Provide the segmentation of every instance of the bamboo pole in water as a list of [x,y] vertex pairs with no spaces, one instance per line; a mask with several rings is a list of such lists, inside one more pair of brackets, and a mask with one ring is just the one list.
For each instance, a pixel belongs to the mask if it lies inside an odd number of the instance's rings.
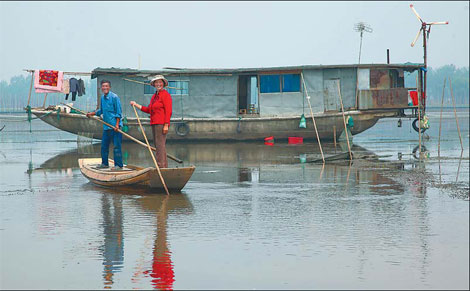
[[316,134],[317,140],[320,150],[323,162],[324,165],[325,161],[325,160],[321,144],[317,128],[313,113],[313,112],[310,101],[310,97],[308,94],[307,88],[305,82],[303,75],[303,73],[301,73],[301,77],[303,82],[306,98],[308,102],[314,127]]
[[31,95],[33,82],[34,78],[34,71],[31,71],[31,79],[29,93],[27,106],[31,105],[30,104]]
[[336,152],[336,127],[334,124],[333,129],[333,134],[334,140],[335,154]]
[[440,142],[441,136],[442,118],[443,109],[444,97],[446,81],[446,78],[444,78],[444,82],[442,95],[441,104],[440,118],[439,129],[438,146],[438,155],[440,155]]
[[[420,106],[421,100],[420,96],[422,93],[421,89],[419,86],[418,93],[418,124],[419,142],[419,155],[421,158],[421,123]],[[418,86],[418,76],[417,77],[417,88]],[[419,85],[421,83],[420,81]],[[421,74],[417,74],[419,75]]]
[[350,159],[351,160],[353,159],[350,145],[348,131],[347,133],[347,128],[346,123],[344,110],[341,93],[340,89],[340,85],[338,81],[337,83],[338,91],[340,99],[341,106],[343,119],[344,126],[345,132],[348,148]]
[[457,126],[457,127],[458,132],[460,141],[462,152],[464,148],[461,136],[461,134],[458,119],[456,111],[456,107],[455,100],[453,93],[453,89],[452,87],[451,80],[449,77],[449,83],[451,94],[453,105],[454,113]]

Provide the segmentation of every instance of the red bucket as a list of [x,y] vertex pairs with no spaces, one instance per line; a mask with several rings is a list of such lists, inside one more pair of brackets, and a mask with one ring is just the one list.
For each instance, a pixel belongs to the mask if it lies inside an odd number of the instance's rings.
[[288,137],[288,144],[302,144],[303,142],[303,137]]

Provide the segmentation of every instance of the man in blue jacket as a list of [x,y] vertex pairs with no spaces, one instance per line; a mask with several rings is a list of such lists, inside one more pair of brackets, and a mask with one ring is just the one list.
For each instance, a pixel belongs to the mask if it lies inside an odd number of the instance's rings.
[[108,159],[110,142],[113,141],[114,147],[113,151],[114,155],[114,166],[111,170],[122,170],[123,165],[121,145],[122,141],[122,135],[118,130],[122,125],[122,110],[120,100],[116,94],[110,91],[111,87],[110,81],[106,80],[101,80],[101,90],[103,94],[101,97],[100,108],[92,112],[87,113],[88,117],[96,115],[98,116],[103,115],[103,120],[109,124],[115,126],[114,129],[106,125],[103,125],[103,131],[101,147],[101,151],[102,163],[97,168],[103,169],[109,167]]

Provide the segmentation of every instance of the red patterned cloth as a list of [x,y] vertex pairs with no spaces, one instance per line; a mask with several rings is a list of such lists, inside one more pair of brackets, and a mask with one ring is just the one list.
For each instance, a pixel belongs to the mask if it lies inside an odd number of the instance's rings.
[[35,70],[34,75],[34,87],[37,93],[59,93],[62,91],[63,79],[63,71],[45,70]]
[[55,87],[57,87],[59,72],[60,71],[46,70],[40,70],[39,73],[39,84],[41,85],[45,85]]

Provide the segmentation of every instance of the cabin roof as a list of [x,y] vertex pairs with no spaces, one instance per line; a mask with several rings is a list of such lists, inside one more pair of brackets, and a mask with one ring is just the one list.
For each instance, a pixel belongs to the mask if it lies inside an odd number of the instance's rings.
[[165,67],[159,70],[141,70],[126,68],[117,68],[113,67],[109,68],[103,68],[99,67],[94,69],[92,72],[92,78],[96,78],[99,75],[123,75],[121,74],[145,77],[158,74],[167,75],[193,74],[194,75],[202,74],[207,75],[229,74],[265,72],[297,70],[316,69],[334,69],[357,68],[401,68],[407,71],[414,71],[425,65],[422,63],[414,63],[406,62],[408,63],[390,64],[356,64],[334,65],[308,65],[292,66],[270,67],[246,68],[183,68]]

